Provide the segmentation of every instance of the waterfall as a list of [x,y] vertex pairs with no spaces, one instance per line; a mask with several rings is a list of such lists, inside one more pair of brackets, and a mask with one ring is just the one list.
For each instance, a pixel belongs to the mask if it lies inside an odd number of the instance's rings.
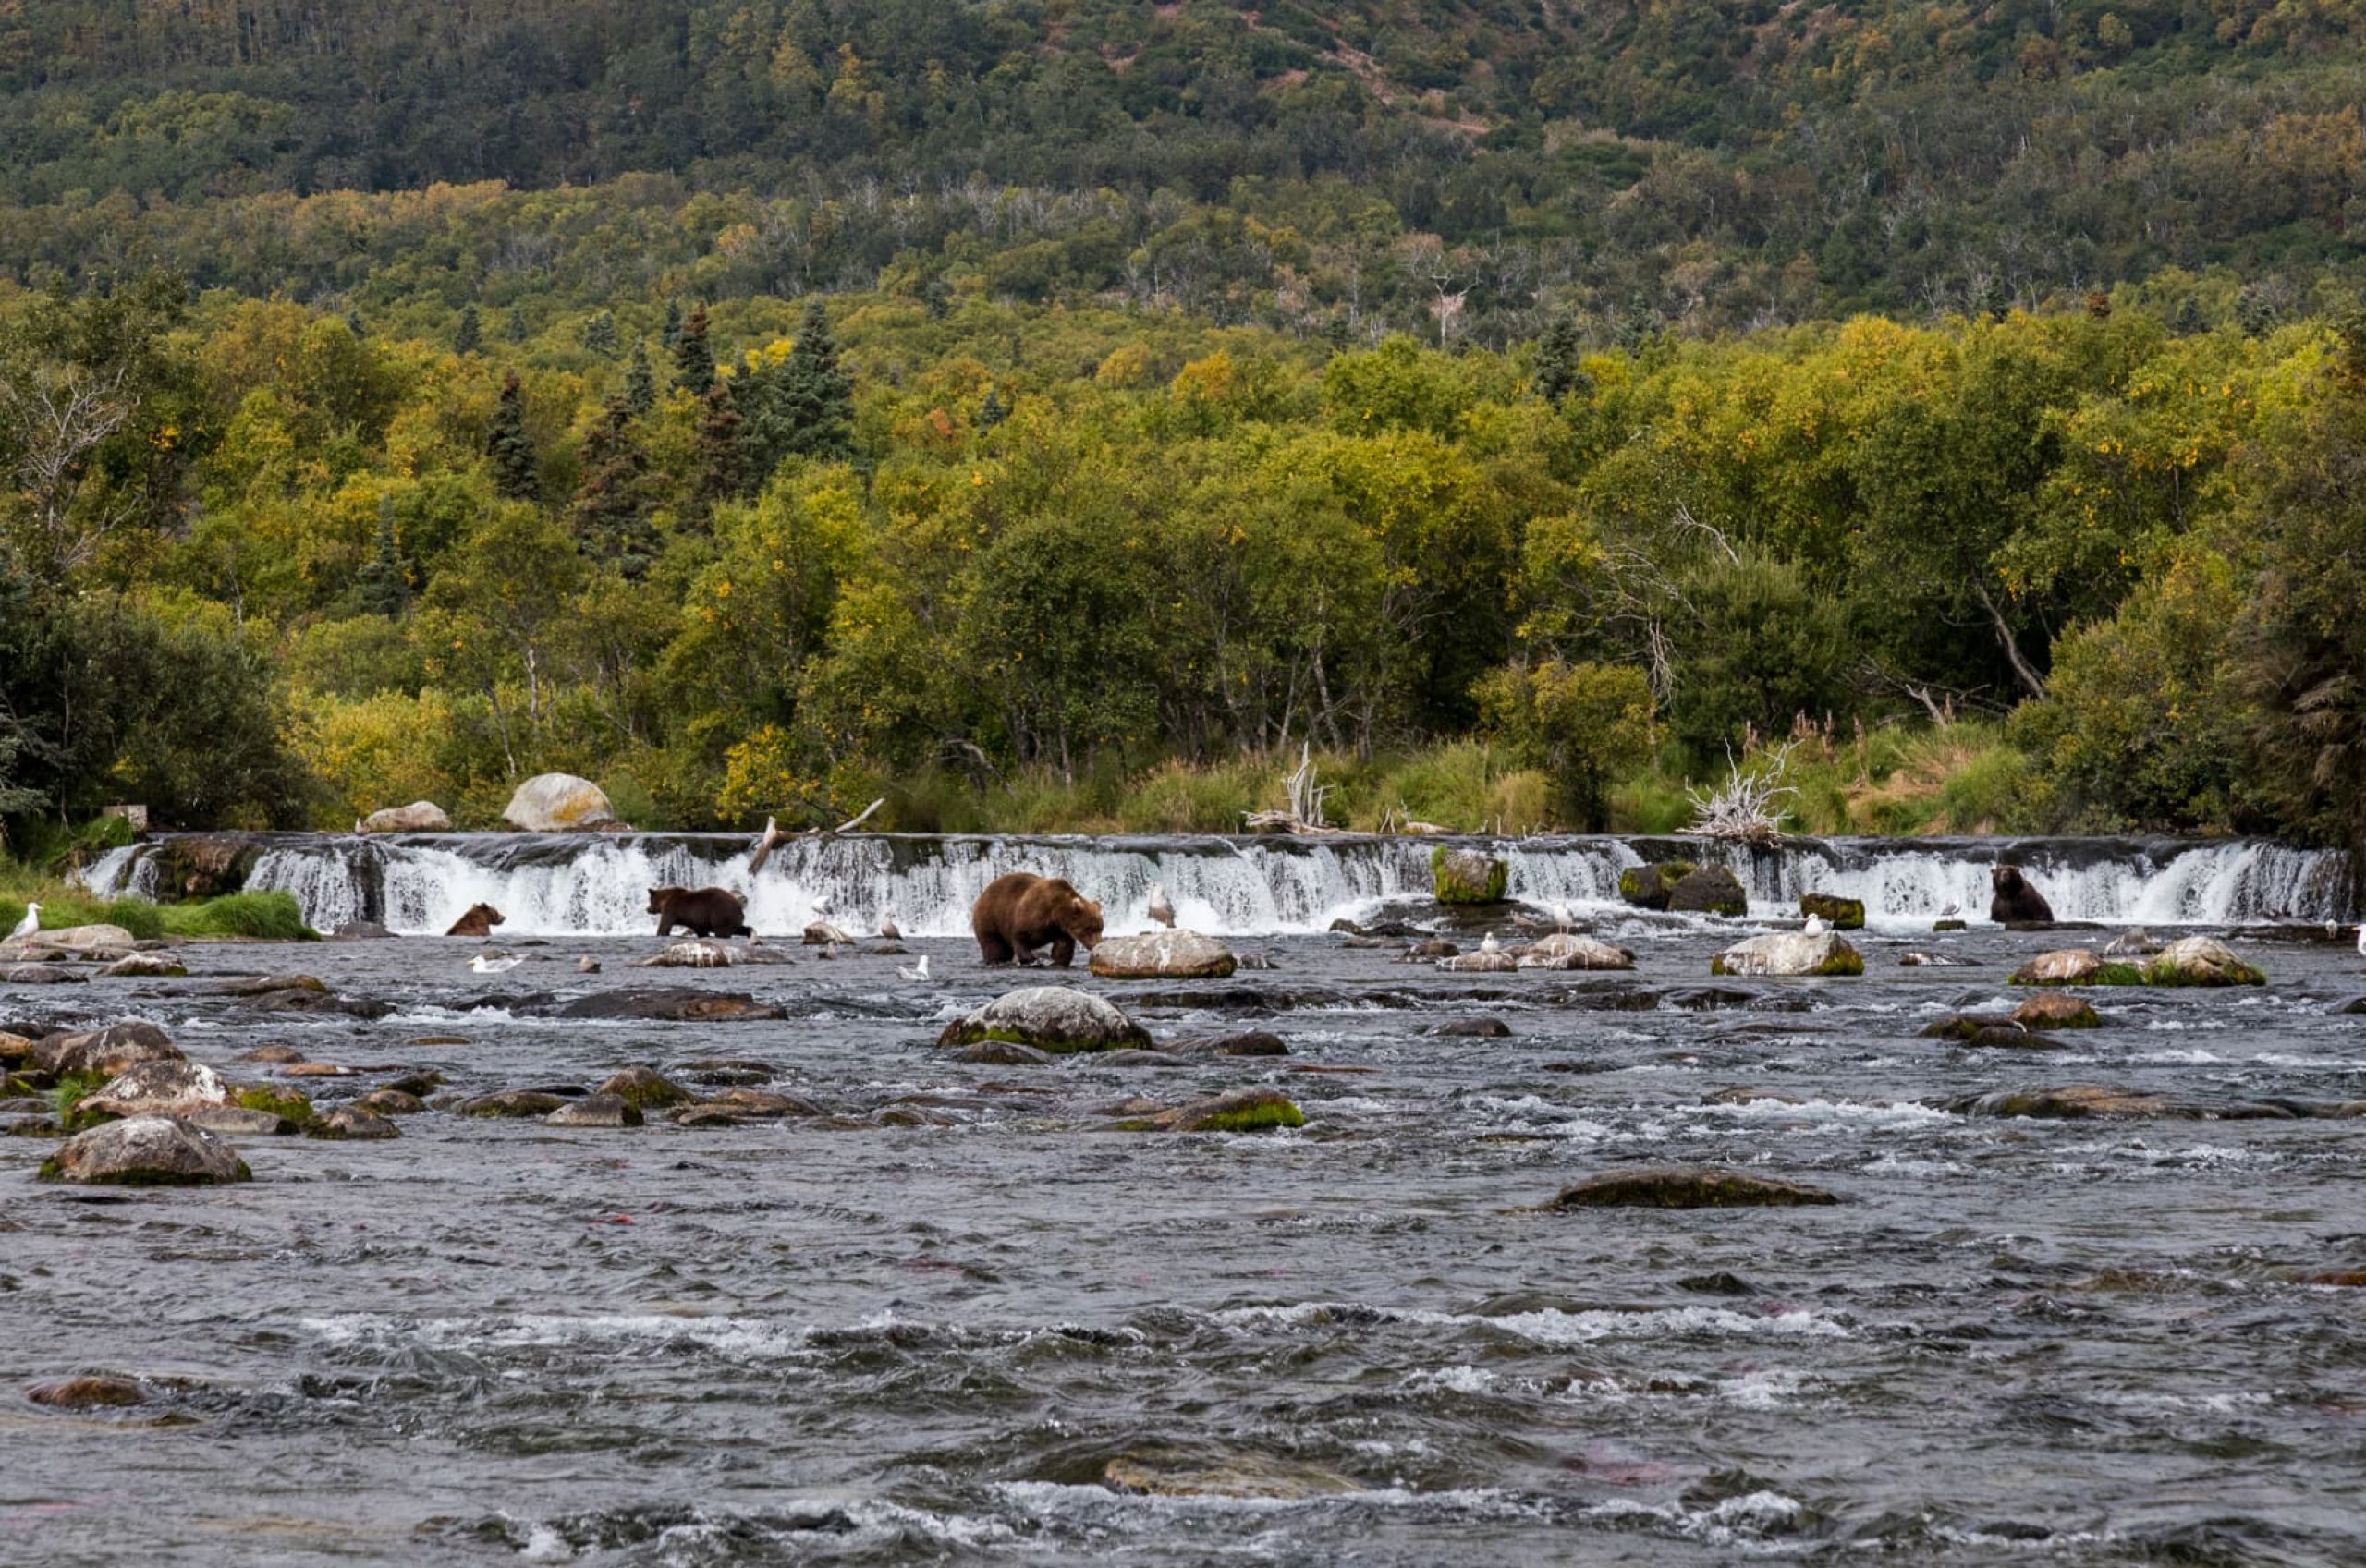
[[[774,936],[799,932],[826,897],[834,923],[861,934],[889,912],[913,936],[965,936],[970,905],[987,882],[1012,869],[1064,877],[1102,904],[1112,933],[1146,930],[1149,889],[1163,881],[1184,926],[1226,935],[1303,933],[1430,896],[1432,841],[1353,835],[1317,838],[1116,837],[863,834],[785,840],[759,876],[747,873],[749,840],[740,834],[269,835],[248,886],[292,893],[316,930],[372,919],[401,934],[438,933],[480,901],[504,912],[504,934],[626,935],[650,931],[646,892],[654,886],[725,886],[746,899],[750,925]],[[1747,888],[1754,915],[1793,914],[1799,893],[1818,891],[1862,900],[1874,927],[1921,928],[1952,906],[1970,920],[1985,918],[1992,866],[2018,863],[2062,918],[2166,926],[2352,918],[2345,857],[2256,840],[2082,839],[1801,839],[1767,851],[1680,837],[1581,837],[1457,841],[1505,858],[1511,898],[1601,911],[1616,910],[1619,871],[1648,862],[1688,860],[1729,866]],[[145,845],[107,854],[84,878],[95,893],[155,893],[158,869]]]

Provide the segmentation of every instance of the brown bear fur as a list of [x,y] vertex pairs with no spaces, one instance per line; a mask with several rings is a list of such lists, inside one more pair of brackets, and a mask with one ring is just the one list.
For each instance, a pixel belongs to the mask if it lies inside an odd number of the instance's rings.
[[2012,865],[1998,865],[1992,869],[1993,894],[1989,918],[2000,924],[2041,922],[2051,923],[2056,918],[2045,898],[2025,880],[2019,868]]
[[492,906],[481,903],[471,906],[446,932],[447,936],[483,938],[490,935],[493,927],[505,923],[505,916]]
[[1103,923],[1101,904],[1084,899],[1065,879],[1047,879],[1022,871],[1001,876],[984,889],[972,907],[972,927],[985,965],[1038,963],[1036,949],[1049,943],[1049,961],[1059,967],[1069,966],[1079,943],[1090,950],[1101,941]]
[[667,887],[651,889],[647,912],[660,917],[657,932],[660,937],[669,936],[678,924],[701,938],[754,935],[745,920],[741,898],[723,889],[713,887],[693,890]]

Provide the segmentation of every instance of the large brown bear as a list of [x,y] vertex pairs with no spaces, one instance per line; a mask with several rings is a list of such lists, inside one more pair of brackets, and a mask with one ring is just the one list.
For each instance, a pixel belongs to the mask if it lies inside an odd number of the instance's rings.
[[990,966],[1012,963],[1031,965],[1041,961],[1034,949],[1050,944],[1049,962],[1063,968],[1070,965],[1079,943],[1090,950],[1098,944],[1104,929],[1101,904],[1084,899],[1065,879],[1047,879],[1022,871],[1001,876],[983,890],[972,908],[972,928],[984,963]]
[[505,916],[492,906],[481,903],[471,906],[446,932],[447,936],[482,938],[489,936],[493,927],[505,923]]
[[1999,924],[2053,922],[2055,917],[2046,899],[2026,881],[2018,866],[2006,864],[1992,869],[1993,895],[1989,918]]
[[738,896],[720,888],[709,887],[697,890],[668,887],[651,889],[647,912],[660,917],[656,935],[669,937],[678,924],[701,938],[748,936],[754,934],[745,921],[743,903]]

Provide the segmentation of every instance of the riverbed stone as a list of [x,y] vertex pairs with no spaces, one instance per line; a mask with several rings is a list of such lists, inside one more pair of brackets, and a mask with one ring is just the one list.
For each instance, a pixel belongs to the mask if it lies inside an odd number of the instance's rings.
[[75,1107],[77,1114],[127,1117],[147,1114],[178,1115],[200,1107],[227,1105],[231,1097],[228,1086],[212,1067],[184,1060],[156,1060],[136,1064],[80,1100]]
[[101,978],[162,978],[186,977],[189,971],[179,959],[164,953],[135,952],[106,965],[97,972]]
[[1619,873],[1618,885],[1619,896],[1628,904],[1653,910],[1667,910],[1676,886],[1697,869],[1692,862],[1667,862],[1626,869]]
[[396,1138],[400,1131],[394,1122],[359,1104],[335,1109],[316,1118],[306,1130],[307,1136],[326,1140],[377,1140]]
[[959,1060],[979,1064],[1032,1066],[1048,1065],[1055,1061],[1053,1054],[1031,1046],[1013,1041],[995,1039],[981,1039],[963,1050]]
[[1566,932],[1556,932],[1538,939],[1518,955],[1517,964],[1522,969],[1610,971],[1629,970],[1636,966],[1633,953],[1587,936]]
[[299,1123],[271,1111],[233,1104],[194,1107],[180,1117],[189,1124],[227,1139],[291,1136],[302,1130]]
[[1562,1189],[1548,1207],[1559,1209],[1611,1208],[1680,1209],[1825,1206],[1840,1203],[1837,1194],[1809,1184],[1717,1167],[1654,1167],[1608,1172],[1587,1178]]
[[2046,952],[2030,960],[2009,977],[2008,984],[2026,986],[2140,984],[2142,975],[2130,965],[2104,959],[2091,949],[2074,948]]
[[[1398,957],[1399,962],[1429,962],[1460,955],[1461,950],[1455,942],[1442,939],[1426,939],[1405,946]],[[1372,938],[1348,943],[1352,946],[1366,943],[1376,948],[1384,948],[1396,945],[1391,939]]]
[[532,833],[596,831],[618,825],[619,821],[607,796],[596,784],[575,775],[555,772],[531,777],[518,785],[504,813],[504,820],[519,831]]
[[2118,959],[2146,958],[2160,953],[2163,944],[2143,928],[2136,928],[2120,934],[2105,944],[2102,951],[2104,957]]
[[1832,929],[1840,930],[1861,930],[1865,923],[1865,907],[1861,900],[1823,893],[1811,893],[1800,895],[1799,906],[1801,916],[1823,918]]
[[750,994],[710,991],[694,987],[622,987],[601,991],[556,1005],[550,1014],[560,1018],[590,1020],[620,1020],[705,1023],[781,1019],[787,1015],[780,1006],[760,1003]]
[[2031,1028],[2092,1028],[2101,1027],[2102,1019],[2092,1004],[2083,999],[2055,991],[2043,991],[2029,998],[2017,1008],[2013,1015],[2016,1021]]
[[570,1127],[613,1129],[643,1125],[643,1111],[618,1094],[599,1092],[565,1105],[550,1112],[543,1120],[550,1125]]
[[1306,1119],[1300,1107],[1276,1090],[1262,1088],[1236,1089],[1201,1101],[1159,1112],[1149,1120],[1159,1130],[1180,1132],[1230,1132],[1242,1133],[1304,1126]]
[[355,1107],[383,1116],[410,1115],[423,1112],[427,1108],[423,1100],[416,1093],[388,1086],[373,1090],[354,1101]]
[[1435,966],[1442,971],[1452,973],[1513,973],[1518,968],[1518,957],[1508,949],[1486,950],[1482,949],[1439,960]]
[[743,1118],[727,1107],[702,1103],[678,1108],[668,1117],[676,1125],[696,1129],[722,1129],[744,1125]]
[[1963,1097],[1946,1103],[1945,1110],[1969,1116],[2061,1120],[2086,1119],[2275,1120],[2292,1119],[2292,1110],[2262,1101],[2189,1099],[2090,1084],[2076,1084],[2047,1088],[2005,1090]]
[[709,940],[673,942],[657,954],[640,961],[640,966],[702,968],[728,967],[735,960],[734,951],[726,943]]
[[636,1065],[620,1070],[597,1086],[593,1094],[616,1096],[636,1109],[643,1111],[666,1108],[689,1102],[693,1098],[689,1090],[675,1083],[651,1066]]
[[1514,1032],[1504,1020],[1490,1016],[1451,1019],[1434,1027],[1430,1032],[1434,1036],[1444,1038],[1490,1039],[1510,1038]]
[[1299,1501],[1362,1490],[1361,1484],[1335,1471],[1302,1462],[1247,1453],[1213,1453],[1153,1446],[1133,1450],[1105,1462],[1101,1479],[1111,1490],[1139,1495],[1246,1499],[1274,1501]]
[[1008,992],[947,1026],[939,1037],[939,1045],[960,1048],[988,1039],[1012,1040],[1058,1054],[1152,1045],[1148,1031],[1104,999],[1068,987],[1037,986]]
[[34,1404],[55,1409],[77,1411],[135,1406],[145,1402],[147,1395],[141,1385],[133,1379],[105,1375],[86,1375],[37,1385],[27,1390],[27,1397]]
[[1092,952],[1088,966],[1091,973],[1103,978],[1127,979],[1155,978],[1207,979],[1229,978],[1238,966],[1235,954],[1222,943],[1199,932],[1182,930],[1163,930],[1135,935],[1104,938]]
[[168,1116],[143,1115],[105,1123],[70,1137],[41,1169],[41,1178],[86,1185],[200,1185],[250,1181],[250,1170],[231,1146],[216,1136]]
[[143,1020],[128,1020],[96,1030],[52,1034],[35,1044],[31,1065],[54,1075],[103,1076],[111,1079],[143,1061],[182,1061],[186,1057],[160,1027]]
[[701,1103],[713,1107],[721,1107],[736,1116],[758,1119],[820,1116],[826,1113],[823,1107],[806,1097],[793,1093],[736,1085],[724,1089]]
[[88,977],[74,970],[52,964],[29,963],[11,966],[0,970],[0,983],[15,986],[41,986],[87,983]]
[[2265,984],[2265,976],[2260,969],[2242,959],[2222,942],[2209,936],[2189,936],[2170,943],[2151,958],[2144,970],[2145,982],[2151,985],[2215,987]]
[[1189,1037],[1171,1042],[1163,1049],[1181,1054],[1207,1056],[1287,1056],[1289,1052],[1287,1044],[1278,1035],[1263,1030],[1248,1030],[1237,1032]]
[[1733,870],[1721,866],[1700,867],[1678,881],[1669,892],[1667,908],[1674,913],[1709,913],[1730,917],[1745,915],[1748,908],[1746,891]]
[[560,1096],[531,1089],[516,1089],[493,1092],[465,1100],[456,1109],[459,1114],[476,1117],[499,1118],[543,1118],[567,1102]]
[[433,801],[421,799],[406,806],[382,808],[371,813],[357,824],[357,832],[362,833],[450,833],[454,827],[449,815]]
[[1749,977],[1860,976],[1864,968],[1861,954],[1836,932],[1827,931],[1811,935],[1803,931],[1771,933],[1750,938],[1730,947],[1711,960],[1712,975]]

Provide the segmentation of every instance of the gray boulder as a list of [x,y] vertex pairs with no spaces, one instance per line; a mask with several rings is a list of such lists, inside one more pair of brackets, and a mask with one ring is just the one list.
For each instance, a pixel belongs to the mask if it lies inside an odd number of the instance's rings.
[[1635,966],[1634,954],[1587,936],[1558,931],[1537,940],[1518,956],[1518,966],[1524,969],[1580,970],[1629,970]]
[[41,1178],[86,1185],[203,1185],[248,1181],[252,1173],[235,1149],[216,1136],[168,1116],[139,1116],[101,1124],[71,1138],[41,1168]]
[[1006,993],[947,1026],[938,1038],[940,1046],[967,1047],[986,1039],[1010,1041],[1057,1053],[1150,1047],[1149,1032],[1107,1001],[1072,988],[1039,985]]
[[543,1120],[550,1125],[569,1127],[613,1129],[642,1125],[644,1119],[641,1109],[616,1093],[595,1093],[551,1112]]
[[1773,933],[1751,938],[1730,947],[1712,960],[1711,970],[1714,975],[1750,977],[1844,976],[1862,975],[1864,966],[1860,954],[1836,933],[1829,931],[1812,935],[1802,932]]
[[404,807],[383,808],[373,812],[358,823],[356,831],[361,833],[449,833],[454,827],[447,814],[432,801],[420,800]]
[[539,833],[596,831],[622,825],[605,794],[588,780],[563,773],[546,773],[529,779],[518,786],[504,813],[505,820],[520,831]]
[[228,1086],[212,1067],[187,1060],[152,1060],[134,1064],[78,1103],[76,1112],[126,1117],[149,1114],[183,1115],[202,1107],[227,1105],[231,1097]]
[[141,1062],[185,1060],[185,1055],[155,1024],[132,1019],[93,1031],[52,1034],[37,1043],[30,1058],[35,1068],[55,1075],[104,1076],[111,1079]]
[[1230,977],[1238,966],[1235,954],[1215,940],[1190,930],[1168,930],[1130,936],[1105,938],[1092,951],[1089,967],[1092,975],[1114,978],[1222,978]]

